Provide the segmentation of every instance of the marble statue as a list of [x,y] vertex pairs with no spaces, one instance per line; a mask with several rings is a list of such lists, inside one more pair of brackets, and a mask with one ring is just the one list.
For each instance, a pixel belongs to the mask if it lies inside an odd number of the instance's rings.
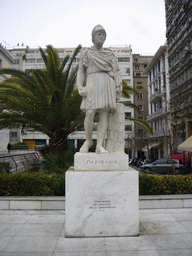
[[90,48],[83,48],[80,57],[79,67],[77,77],[77,85],[79,93],[82,97],[81,110],[85,111],[85,115],[84,126],[85,130],[86,140],[80,150],[80,153],[87,153],[92,145],[92,134],[94,123],[94,117],[96,112],[100,113],[99,114],[99,121],[97,127],[97,140],[96,153],[101,154],[108,152],[103,146],[105,136],[108,126],[108,121],[109,113],[116,111],[116,100],[121,97],[122,87],[122,78],[116,58],[111,49],[102,48],[106,38],[106,31],[100,24],[94,27],[92,34],[92,38],[93,46]]

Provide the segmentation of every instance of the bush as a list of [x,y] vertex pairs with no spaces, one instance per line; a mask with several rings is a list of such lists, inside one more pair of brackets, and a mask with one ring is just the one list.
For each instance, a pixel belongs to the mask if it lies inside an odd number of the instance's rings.
[[9,173],[10,171],[10,167],[9,162],[0,162],[0,173],[6,172]]
[[38,149],[38,150],[41,155],[41,156],[45,158],[48,153],[49,155],[49,151],[50,147],[49,145],[45,145],[41,147]]
[[64,185],[65,181],[64,175],[52,174],[46,174],[42,172],[40,173],[27,173],[11,174],[7,174],[5,173],[0,175],[0,196],[64,196],[65,194],[65,189],[64,191],[65,183]]
[[[8,174],[5,172],[0,175],[0,196],[65,196],[65,178],[64,174],[57,174],[53,173],[51,174],[47,174],[43,172],[35,173],[26,173],[12,174]],[[140,195],[158,195],[181,194],[192,194],[192,175],[184,175],[186,176],[178,175],[158,175],[140,174],[139,179],[139,189]]]
[[139,177],[139,194],[142,195],[161,195],[180,194],[192,194],[192,175],[156,175],[144,174],[140,174]]
[[19,143],[15,143],[13,146],[13,149],[16,150],[28,150],[29,148],[29,147],[26,142],[17,142]]
[[65,152],[63,153],[53,154],[49,153],[44,155],[43,168],[47,173],[53,173],[62,174],[69,169],[69,167],[74,165],[74,153],[70,152]]

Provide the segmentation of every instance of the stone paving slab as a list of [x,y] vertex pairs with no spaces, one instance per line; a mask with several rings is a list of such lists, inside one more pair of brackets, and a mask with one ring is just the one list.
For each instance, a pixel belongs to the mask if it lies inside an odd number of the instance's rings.
[[111,237],[89,238],[64,238],[65,225],[65,211],[59,210],[46,211],[40,210],[30,210],[26,211],[22,210],[0,210],[0,256],[163,256],[180,255],[185,256],[192,255],[192,209],[162,209],[140,210],[140,237]]

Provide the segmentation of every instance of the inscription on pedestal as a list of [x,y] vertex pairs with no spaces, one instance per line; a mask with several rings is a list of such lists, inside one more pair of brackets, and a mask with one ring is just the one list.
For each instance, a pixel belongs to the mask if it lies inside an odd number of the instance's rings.
[[107,165],[111,164],[115,164],[118,162],[115,160],[87,160],[87,164],[95,164],[93,165],[100,164]]
[[89,209],[103,211],[105,211],[105,209],[114,209],[117,207],[113,205],[112,204],[110,200],[95,200],[93,204],[93,205],[90,206]]
[[74,170],[76,171],[80,170],[81,171],[87,170],[88,171],[100,171],[98,170],[105,171],[116,171],[121,170],[119,171],[124,171],[128,170],[128,155],[124,154],[105,154],[87,153],[77,153],[75,154],[74,165]]

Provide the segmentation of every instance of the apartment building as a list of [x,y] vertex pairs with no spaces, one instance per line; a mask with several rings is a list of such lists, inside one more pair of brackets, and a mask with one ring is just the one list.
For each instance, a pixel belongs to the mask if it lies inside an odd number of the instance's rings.
[[[5,129],[1,130],[0,131],[0,151],[5,151],[7,147],[8,142],[10,142],[14,140],[15,138],[15,130],[13,129],[9,130]],[[12,68],[14,64],[14,60],[13,58],[4,47],[0,44],[0,68]],[[2,74],[4,75],[0,75],[0,82],[1,82],[8,78],[10,76]]]
[[[11,56],[15,59],[15,68],[24,71],[36,69],[44,69],[45,67],[38,48],[20,47],[21,48],[10,49],[9,52]],[[133,82],[132,59],[132,50],[130,45],[125,47],[109,47],[114,53],[116,55],[120,70],[122,74],[123,79],[133,88]],[[26,130],[21,132],[21,141],[25,141],[28,145],[32,145],[34,146],[38,144],[49,144],[49,138],[44,134],[37,132]],[[82,129],[82,131],[77,131],[70,135],[69,136],[69,146],[71,150],[78,149],[80,148],[85,139],[85,133]],[[127,120],[125,122],[125,147],[128,148],[127,139],[128,137],[132,139],[134,131],[134,123]],[[57,51],[61,60],[62,61],[67,54],[72,55],[75,48],[57,48]],[[131,108],[125,107],[125,115],[134,117],[134,110]],[[93,141],[95,145],[96,143],[97,135],[96,130],[96,126],[93,132]],[[74,65],[78,64],[79,60],[79,54],[78,54],[73,64]],[[134,102],[133,94],[129,100],[129,101]],[[124,102],[128,99],[121,98],[120,102]]]
[[177,152],[178,145],[179,145],[192,134],[192,1],[188,0],[165,0],[166,20],[166,33],[168,48],[169,71],[170,93],[171,118],[172,132],[172,142],[173,150]]
[[170,96],[169,87],[168,64],[168,60],[167,45],[163,45],[165,46],[160,46],[158,50],[155,54],[153,58],[146,68],[143,73],[144,75],[148,75],[148,105],[149,103],[148,109],[149,113],[147,117],[147,120],[150,124],[153,129],[153,134],[149,136],[149,158],[152,160],[160,158],[165,155],[170,153],[170,132],[171,128],[170,117]]
[[[143,72],[144,70],[150,62],[152,60],[153,56],[145,56],[138,54],[133,54],[133,86],[139,93],[138,95],[134,97],[134,102],[140,109],[140,113],[136,112],[135,110],[134,117],[141,120],[147,120],[148,110],[148,78],[146,74],[144,76]],[[134,156],[140,159],[148,158],[148,133],[146,129],[141,125],[137,123],[135,123],[135,132],[134,140],[133,140],[135,152],[134,151]]]

